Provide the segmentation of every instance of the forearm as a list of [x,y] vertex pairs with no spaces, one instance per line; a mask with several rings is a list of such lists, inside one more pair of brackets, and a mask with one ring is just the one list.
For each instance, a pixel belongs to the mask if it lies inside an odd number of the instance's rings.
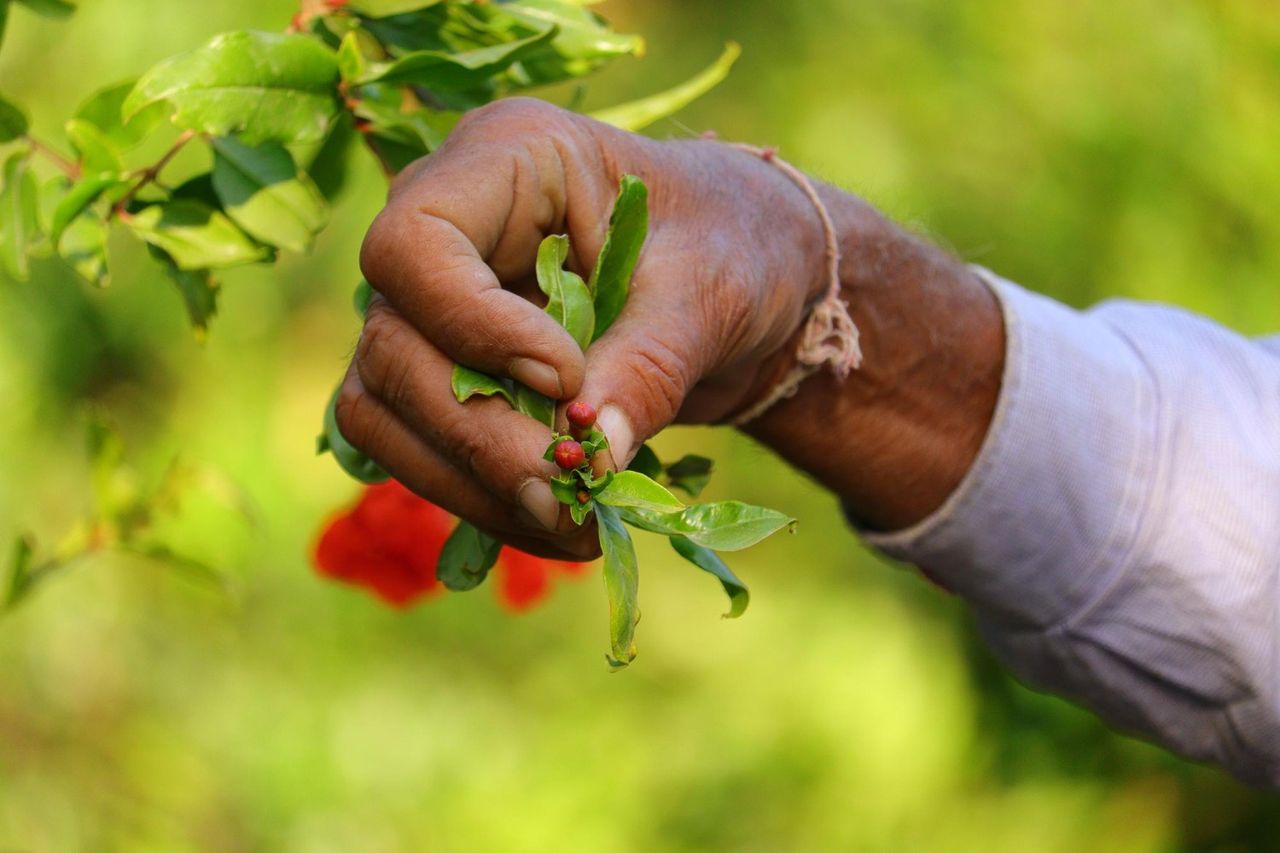
[[[888,530],[909,526],[936,510],[961,481],[976,456],[994,411],[1004,362],[1004,330],[999,306],[989,289],[966,266],[941,249],[905,231],[856,198],[827,186],[819,189],[840,234],[842,293],[860,333],[863,366],[841,382],[825,370],[807,379],[794,397],[780,402],[746,427],[747,432],[836,493],[850,514],[869,528]],[[779,380],[790,366],[791,350],[786,348],[759,378],[762,387]]]

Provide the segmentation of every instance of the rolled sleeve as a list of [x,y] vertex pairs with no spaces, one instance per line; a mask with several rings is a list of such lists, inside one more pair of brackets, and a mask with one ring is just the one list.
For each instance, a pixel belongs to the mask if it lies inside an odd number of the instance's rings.
[[1280,585],[1280,358],[1274,342],[1251,342],[1190,314],[1158,306],[1112,301],[1087,312],[1078,312],[981,271],[1003,306],[1008,342],[1003,386],[988,434],[970,471],[941,509],[909,530],[864,534],[865,541],[892,557],[913,564],[974,605],[989,643],[1020,678],[1088,705],[1118,726],[1145,734],[1190,757],[1216,760],[1249,781],[1280,785]]

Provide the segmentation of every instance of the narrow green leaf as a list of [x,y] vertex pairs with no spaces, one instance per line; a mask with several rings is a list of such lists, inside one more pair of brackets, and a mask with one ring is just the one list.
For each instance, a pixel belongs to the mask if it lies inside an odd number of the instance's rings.
[[268,249],[255,243],[221,212],[195,199],[179,199],[172,202],[150,205],[124,221],[142,239],[169,254],[181,270],[194,270],[231,267],[261,261],[271,256]]
[[64,228],[58,246],[58,253],[69,266],[82,278],[94,286],[105,287],[109,284],[109,274],[107,258],[108,225],[94,210],[84,210]]
[[357,285],[353,294],[353,306],[358,316],[363,319],[367,313],[369,305],[375,293],[368,281],[362,278]]
[[94,93],[79,106],[74,117],[95,127],[120,152],[137,145],[167,117],[167,109],[163,103],[157,103],[135,115],[127,124],[123,121],[122,107],[125,100],[136,84],[136,80],[129,80],[106,87]]
[[633,508],[660,513],[678,513],[685,509],[684,504],[659,483],[636,471],[627,470],[617,473],[607,487],[599,491],[595,496],[597,501],[608,506]]
[[336,54],[315,40],[304,35],[243,31],[220,34],[204,47],[163,61],[145,73],[123,103],[123,116],[126,121],[150,105],[165,100],[173,109],[171,120],[180,127],[216,136],[238,135],[249,145],[270,141],[286,143],[321,141],[338,109],[335,90],[339,77]]
[[30,166],[28,153],[20,151],[12,155],[5,163],[3,169],[3,187],[0,191],[0,265],[12,278],[24,282],[29,276],[28,251],[38,238],[38,185]]
[[628,466],[628,470],[635,471],[655,480],[662,476],[664,468],[658,456],[649,444],[645,443],[639,449]]
[[26,134],[29,128],[29,121],[27,116],[21,108],[0,95],[0,143],[10,142],[19,138]]
[[34,548],[32,541],[28,536],[22,535],[17,538],[11,551],[9,583],[3,602],[3,607],[7,609],[16,605],[29,589],[32,581],[31,571]]
[[457,402],[463,403],[475,396],[502,396],[511,406],[516,407],[516,400],[512,392],[503,381],[461,365],[455,365],[452,373],[451,386]]
[[632,175],[624,175],[620,182],[619,192],[612,211],[606,236],[590,279],[589,290],[594,297],[595,325],[593,340],[603,335],[621,313],[629,294],[630,282],[646,237],[648,228],[647,187],[640,179]]
[[715,552],[680,536],[671,536],[669,540],[675,551],[682,557],[694,565],[718,578],[730,600],[730,611],[724,614],[724,618],[738,618],[744,613],[749,603],[749,591],[745,584],[741,581]]
[[169,255],[153,246],[149,246],[152,255],[163,264],[166,273],[176,288],[182,300],[197,339],[203,340],[212,319],[216,314],[219,291],[219,285],[208,270],[181,270]]
[[672,464],[666,467],[665,474],[671,487],[680,489],[695,498],[701,493],[710,480],[713,468],[713,461],[709,458],[697,455],[689,454]]
[[2,43],[5,32],[7,28],[10,0],[0,0],[0,43]]
[[720,57],[710,66],[688,81],[660,93],[592,113],[593,118],[626,130],[637,131],[661,119],[672,115],[716,86],[725,79],[741,53],[740,45],[729,41]]
[[75,5],[65,0],[15,0],[21,5],[25,6],[37,14],[48,18],[61,19],[71,16],[76,10]]
[[515,408],[522,413],[549,427],[554,427],[555,419],[555,402],[549,398],[535,391],[520,383],[514,383]]
[[636,657],[635,630],[640,617],[638,602],[638,565],[631,537],[616,509],[608,506],[596,506],[600,544],[603,556],[603,571],[609,605],[609,618],[611,653],[607,658],[611,667],[617,669],[627,666]]
[[421,50],[409,53],[390,62],[370,65],[362,78],[357,81],[361,84],[376,83],[422,86],[436,92],[456,92],[470,90],[482,86],[524,57],[539,50],[553,39],[558,31],[555,27],[525,38],[466,51]]
[[213,140],[215,159],[212,175],[213,187],[227,215],[248,234],[260,242],[299,253],[308,252],[315,236],[327,224],[329,213],[328,203],[308,176],[299,170],[288,150],[274,142],[252,147],[233,138],[226,137]]
[[359,37],[356,31],[349,31],[342,39],[337,52],[337,58],[339,73],[342,80],[347,83],[352,83],[365,75],[366,71],[366,60],[360,47]]
[[539,287],[548,298],[546,311],[562,328],[566,329],[584,351],[590,345],[595,324],[595,312],[590,293],[581,277],[562,268],[568,256],[569,242],[566,236],[552,235],[543,240],[539,248],[536,264],[536,274]]
[[735,551],[749,547],[784,528],[794,524],[794,519],[776,511],[735,501],[694,505],[680,512],[660,512],[637,506],[620,507],[619,511],[628,523],[645,530],[665,535],[685,536],[697,544],[719,551]]
[[336,407],[341,389],[340,385],[334,391],[326,408],[323,423],[322,442],[318,442],[318,451],[328,450],[343,469],[354,479],[367,484],[375,484],[388,480],[388,474],[371,459],[348,442],[339,430],[336,418]]
[[85,176],[70,186],[54,208],[50,225],[50,238],[56,246],[66,228],[91,204],[105,192],[110,189],[127,185],[118,175],[110,173]]
[[467,522],[461,521],[444,544],[436,568],[436,577],[449,589],[455,591],[466,591],[482,584],[496,562],[503,543],[485,534]]

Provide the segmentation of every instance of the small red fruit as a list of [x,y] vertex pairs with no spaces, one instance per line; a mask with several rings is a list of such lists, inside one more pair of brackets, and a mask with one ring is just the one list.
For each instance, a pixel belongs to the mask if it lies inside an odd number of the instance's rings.
[[587,504],[591,499],[591,494],[587,491],[581,490],[577,492],[576,497],[579,504]]
[[575,469],[583,464],[586,459],[584,449],[579,442],[572,440],[566,440],[557,444],[554,450],[554,460],[559,467],[565,470]]
[[572,425],[581,429],[588,429],[596,423],[597,415],[596,411],[589,403],[578,401],[568,405],[566,412],[567,419]]

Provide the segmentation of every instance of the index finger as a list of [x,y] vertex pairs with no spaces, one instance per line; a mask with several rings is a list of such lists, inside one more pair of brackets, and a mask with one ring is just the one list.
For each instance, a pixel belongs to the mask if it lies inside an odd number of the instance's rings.
[[557,400],[576,393],[583,379],[585,358],[571,336],[534,304],[502,287],[501,275],[512,281],[528,275],[533,269],[538,243],[557,221],[557,204],[549,195],[546,173],[552,169],[520,145],[468,141],[463,137],[432,154],[394,194],[369,231],[360,256],[365,277],[420,333],[456,361],[487,373],[508,376]]

